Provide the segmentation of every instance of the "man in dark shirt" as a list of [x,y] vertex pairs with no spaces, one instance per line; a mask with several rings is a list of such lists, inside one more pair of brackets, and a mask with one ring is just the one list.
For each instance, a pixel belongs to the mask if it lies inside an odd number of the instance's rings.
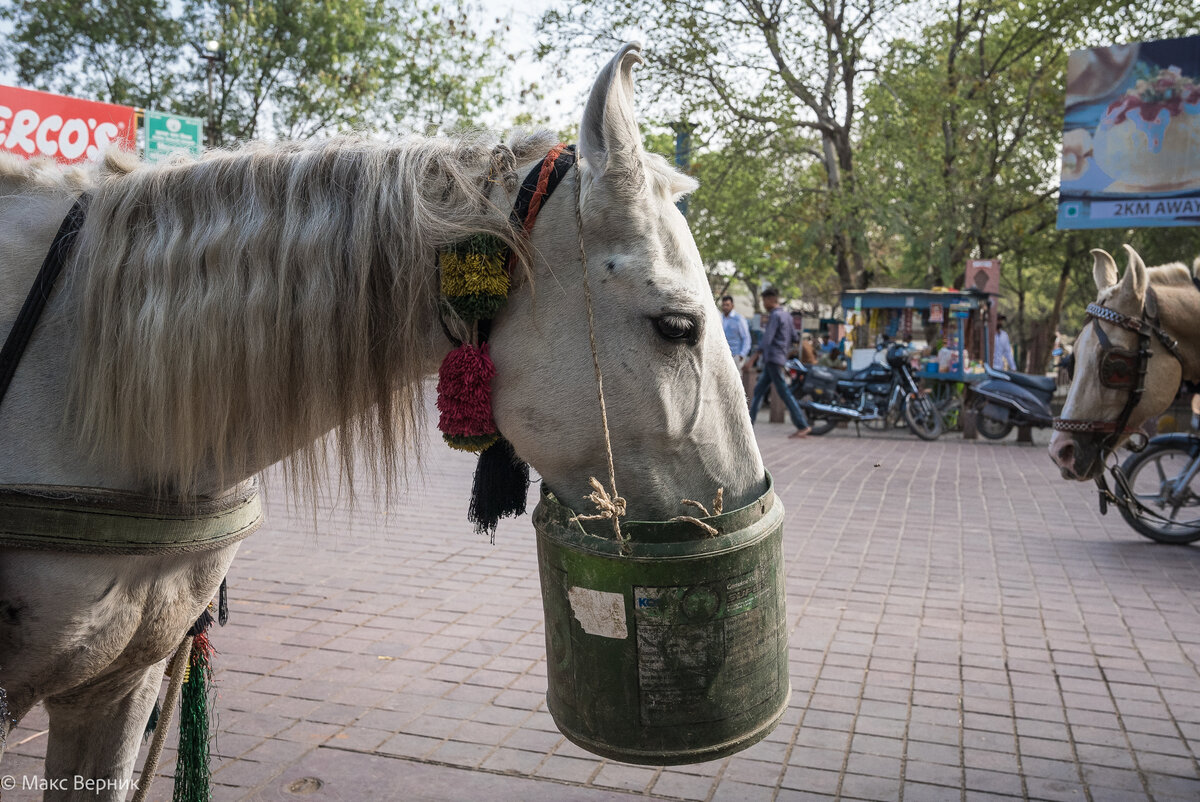
[[795,330],[791,317],[780,304],[777,290],[769,287],[762,292],[762,303],[770,314],[758,347],[763,369],[756,385],[749,409],[751,423],[755,421],[758,410],[766,395],[768,386],[773,386],[786,405],[796,430],[790,437],[803,438],[811,432],[811,428],[801,408],[787,386],[784,376],[784,368]]

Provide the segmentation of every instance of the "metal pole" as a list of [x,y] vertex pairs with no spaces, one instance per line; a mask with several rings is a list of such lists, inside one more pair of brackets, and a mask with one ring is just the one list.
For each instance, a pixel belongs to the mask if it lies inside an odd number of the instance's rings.
[[[688,172],[690,167],[691,155],[691,136],[695,126],[682,121],[672,125],[675,133],[675,164],[681,171]],[[675,205],[686,218],[688,210],[688,202],[686,197],[679,200]]]
[[206,56],[207,66],[207,144],[209,148],[215,147],[215,137],[213,113],[213,72],[214,56]]

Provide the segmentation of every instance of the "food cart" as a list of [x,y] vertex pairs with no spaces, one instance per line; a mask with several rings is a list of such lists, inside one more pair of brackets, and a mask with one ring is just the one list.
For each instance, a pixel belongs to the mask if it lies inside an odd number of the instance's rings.
[[849,331],[846,339],[852,347],[852,368],[863,368],[874,359],[877,347],[886,338],[891,341],[913,342],[915,374],[932,393],[947,417],[947,425],[954,426],[964,384],[985,379],[981,357],[987,359],[990,343],[987,320],[988,294],[972,289],[959,291],[946,288],[923,290],[877,288],[867,290],[842,292],[841,303]]

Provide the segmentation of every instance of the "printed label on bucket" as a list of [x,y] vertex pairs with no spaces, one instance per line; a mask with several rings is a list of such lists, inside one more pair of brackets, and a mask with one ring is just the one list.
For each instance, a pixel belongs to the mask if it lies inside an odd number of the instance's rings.
[[[775,598],[768,568],[760,568],[743,575],[685,587],[634,587],[634,606],[638,660],[640,714],[643,725],[661,726],[722,720],[746,713],[750,708],[770,700],[778,689]],[[740,689],[754,689],[753,696],[741,704],[728,704]]]

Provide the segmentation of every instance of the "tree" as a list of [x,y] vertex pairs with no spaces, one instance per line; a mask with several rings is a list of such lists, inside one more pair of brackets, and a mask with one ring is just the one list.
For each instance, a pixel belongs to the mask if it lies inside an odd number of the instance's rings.
[[13,25],[13,31],[1,51],[23,82],[44,90],[70,94],[84,95],[123,105],[150,106],[161,98],[172,98],[180,88],[180,56],[187,42],[184,23],[170,13],[168,0],[17,0],[0,5],[0,18]]
[[[2,51],[22,81],[48,90],[89,95],[101,100],[213,118],[222,142],[250,139],[269,132],[294,139],[357,128],[441,128],[470,124],[499,102],[505,88],[497,78],[507,57],[499,47],[499,28],[481,33],[472,22],[477,12],[468,2],[423,3],[418,0],[183,0],[9,0],[0,4],[0,18],[11,24],[14,32]],[[219,43],[220,56],[207,64],[193,49],[209,39]],[[209,108],[207,70],[213,69],[214,93]]]
[[[1088,250],[1115,236],[1125,241],[1150,241],[1152,251],[1171,251],[1170,259],[1181,259],[1199,232],[1183,229],[1149,232],[1056,232],[1057,159],[1061,136],[1067,51],[1114,42],[1179,35],[1178,22],[1196,9],[1168,2],[1155,8],[1154,15],[1104,0],[1068,0],[1030,3],[1001,0],[956,0],[941,8],[916,39],[895,41],[866,97],[861,150],[871,181],[872,210],[900,257],[885,267],[901,284],[923,287],[957,281],[968,257],[999,257],[1004,261],[1003,290],[1016,314],[1014,344],[1033,358],[1032,370],[1039,371],[1065,309],[1074,326],[1085,302],[1094,296]],[[1167,261],[1150,252],[1146,262]]]
[[827,258],[844,289],[865,287],[871,278],[867,265],[869,230],[856,163],[861,81],[871,62],[865,53],[885,38],[880,32],[912,0],[806,0],[802,2],[747,0],[725,3],[696,0],[584,0],[568,12],[550,11],[542,21],[550,39],[538,49],[542,55],[581,44],[610,51],[621,31],[640,27],[655,44],[646,57],[660,106],[673,106],[680,119],[703,120],[734,143],[756,142],[775,157],[790,159],[802,172],[806,164],[819,166],[822,193],[823,237],[828,246]]

